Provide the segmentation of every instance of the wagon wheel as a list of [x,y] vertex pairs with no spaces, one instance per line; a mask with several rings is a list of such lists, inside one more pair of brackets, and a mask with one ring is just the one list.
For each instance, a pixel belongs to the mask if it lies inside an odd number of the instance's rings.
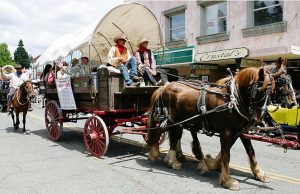
[[109,135],[106,124],[104,122],[100,117],[96,116],[90,116],[92,117],[88,118],[85,124],[84,129],[84,142],[87,150],[94,156],[99,157],[103,156],[106,152],[109,144]]
[[62,112],[57,102],[52,100],[48,102],[45,109],[45,122],[49,137],[51,139],[56,141],[60,139],[63,131],[63,117]]

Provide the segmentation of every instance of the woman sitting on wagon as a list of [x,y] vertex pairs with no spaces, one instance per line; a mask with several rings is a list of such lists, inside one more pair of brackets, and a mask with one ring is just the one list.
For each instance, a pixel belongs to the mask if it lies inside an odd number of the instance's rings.
[[54,85],[54,77],[55,77],[52,66],[51,64],[47,64],[45,67],[43,72],[40,77],[40,80],[42,80],[45,87],[47,86],[51,86]]
[[[168,80],[166,73],[164,69],[159,69],[157,70],[156,66],[156,62],[153,53],[149,48],[148,50],[148,43],[151,41],[145,38],[141,38],[143,39],[140,39],[137,46],[139,47],[135,54],[135,57],[138,63],[138,67],[141,73],[150,80],[151,84],[156,86],[163,85],[166,83],[169,83]],[[160,81],[156,81],[156,77],[160,78],[161,79]]]
[[[124,78],[127,85],[130,86],[138,86],[140,85],[139,81],[143,80],[142,79],[141,77],[138,77],[137,70],[137,63],[135,58],[131,56],[129,51],[125,46],[125,44],[127,40],[126,36],[122,35],[114,37],[114,42],[117,44],[111,48],[108,54],[108,63],[118,69],[119,69]],[[128,73],[128,69],[126,68],[130,68],[130,73]]]

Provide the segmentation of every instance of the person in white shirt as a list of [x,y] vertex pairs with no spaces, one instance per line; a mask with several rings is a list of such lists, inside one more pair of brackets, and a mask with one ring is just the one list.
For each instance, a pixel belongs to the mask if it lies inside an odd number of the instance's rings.
[[7,74],[8,73],[3,72],[3,74],[6,78],[10,80],[10,90],[7,96],[7,103],[8,110],[11,104],[12,98],[15,93],[15,92],[24,82],[29,80],[29,76],[28,75],[24,70],[24,68],[20,65],[15,66],[16,72],[11,73]]

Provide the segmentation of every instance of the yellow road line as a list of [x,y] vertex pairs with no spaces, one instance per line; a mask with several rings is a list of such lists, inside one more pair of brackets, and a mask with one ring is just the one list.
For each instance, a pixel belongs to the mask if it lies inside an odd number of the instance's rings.
[[[286,176],[274,173],[266,172],[269,176],[272,179],[289,183],[297,184],[300,185],[300,179]],[[141,147],[146,147],[146,145],[145,143],[141,143],[136,141],[124,138],[123,137],[113,136],[112,139],[125,143],[131,144],[134,145]],[[245,167],[234,164],[230,164],[230,168],[241,171],[243,172],[252,174],[250,168]],[[79,127],[75,127],[70,125],[64,125],[64,127],[78,131],[82,132],[83,130],[83,129]],[[35,118],[39,120],[44,120],[44,118],[40,116],[32,114],[27,114],[31,117]],[[185,156],[191,159],[197,160],[196,159],[193,155],[188,153],[184,153]],[[167,153],[169,149],[167,148],[160,147],[160,152],[163,153]]]

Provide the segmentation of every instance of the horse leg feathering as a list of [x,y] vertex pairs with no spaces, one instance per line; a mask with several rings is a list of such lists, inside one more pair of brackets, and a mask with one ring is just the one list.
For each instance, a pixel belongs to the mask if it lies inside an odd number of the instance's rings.
[[[154,130],[148,130],[148,137],[147,144],[149,149],[150,149],[148,157],[149,160],[156,160],[158,159],[160,154],[159,147],[159,139],[162,133],[160,129],[156,129]],[[157,123],[154,115],[155,113],[155,109],[157,106],[157,105],[161,91],[164,88],[162,87],[161,87],[154,92],[151,98],[149,111],[147,111],[149,116],[148,119],[148,124],[147,122],[148,128],[158,127],[156,125]]]
[[269,182],[268,175],[258,166],[257,161],[255,156],[255,152],[250,139],[242,138],[241,139],[241,140],[248,155],[250,164],[250,167],[253,173],[254,177],[258,180],[262,182]]

